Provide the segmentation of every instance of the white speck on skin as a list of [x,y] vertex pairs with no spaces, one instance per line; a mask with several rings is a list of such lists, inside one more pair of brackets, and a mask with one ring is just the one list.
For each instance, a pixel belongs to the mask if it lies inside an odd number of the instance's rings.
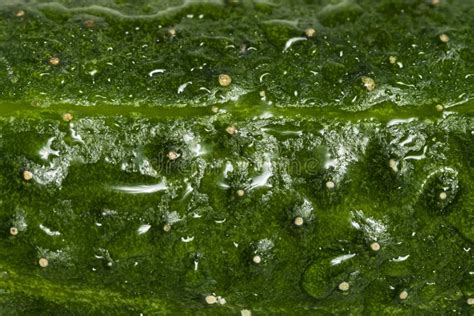
[[266,73],[262,74],[259,78],[259,82],[262,83],[263,82],[263,78],[271,73]]
[[149,77],[153,77],[153,75],[157,74],[161,74],[165,72],[167,70],[163,69],[155,69],[149,72]]
[[50,137],[52,138],[49,138],[46,145],[41,148],[39,152],[40,156],[43,160],[47,160],[48,159],[50,155],[59,156],[60,152],[57,150],[53,150],[51,147],[53,140],[54,142],[55,137]]
[[114,186],[111,188],[115,191],[131,194],[152,193],[165,190],[167,189],[167,187],[164,181],[160,182],[160,183],[152,185],[147,185],[125,186]]
[[406,260],[411,256],[409,255],[405,255],[407,256],[398,256],[400,257],[390,259],[390,261],[397,262],[402,262]]
[[52,236],[58,236],[62,234],[58,231],[53,231],[47,227],[41,224],[39,226],[41,230],[43,230],[47,235]]
[[191,237],[187,236],[186,238],[182,237],[181,236],[181,241],[185,243],[188,243],[194,240],[194,236]]
[[295,43],[301,41],[305,41],[308,39],[305,37],[293,37],[295,38],[290,38],[285,44],[285,46],[282,52],[284,53]]
[[137,231],[139,235],[141,235],[147,232],[148,232],[151,227],[152,226],[148,224],[144,224],[140,226]]
[[253,189],[259,187],[272,187],[272,185],[268,184],[268,180],[273,176],[272,164],[270,160],[263,162],[263,169],[262,174],[252,179],[252,182],[249,189]]
[[335,258],[331,260],[331,265],[337,265],[343,262],[344,261],[348,260],[357,255],[355,254],[345,254],[347,255],[342,255]]
[[183,93],[185,89],[187,86],[192,84],[192,82],[190,81],[188,82],[187,82],[183,84],[181,84],[178,88],[178,89],[177,93],[179,94]]

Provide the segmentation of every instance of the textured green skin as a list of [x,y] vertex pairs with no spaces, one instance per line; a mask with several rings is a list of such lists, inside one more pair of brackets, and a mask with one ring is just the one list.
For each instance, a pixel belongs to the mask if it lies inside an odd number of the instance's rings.
[[[329,1],[280,3],[260,2],[190,4],[168,1],[61,1],[66,4],[8,2],[0,8],[0,193],[0,315],[174,314],[181,315],[238,315],[242,309],[252,309],[252,315],[362,315],[451,314],[468,315],[473,309],[465,301],[474,295],[473,257],[474,241],[473,75],[473,1],[446,1],[435,8],[425,1],[347,1],[331,7]],[[167,189],[156,193],[134,195],[115,191],[114,186],[153,185],[166,178]],[[385,232],[376,238],[352,225],[351,221],[368,228],[367,217],[385,225]],[[287,39],[302,35],[306,27],[316,27],[316,38],[298,42],[282,54]],[[269,159],[273,169],[266,187],[251,188],[252,180],[261,175]],[[314,209],[301,228],[292,224],[306,199]],[[167,234],[162,228],[172,210],[182,218]],[[204,297],[213,292],[227,299],[224,305],[206,305]],[[231,74],[234,83],[226,89],[218,86],[217,76],[221,73]],[[39,152],[52,136],[52,148],[60,153],[41,159]],[[361,76],[374,77],[378,88],[370,93],[362,86]],[[333,267],[330,259],[349,253],[358,255]],[[270,250],[258,252],[258,241],[268,239],[274,242]],[[47,169],[59,170],[57,180],[45,183]],[[343,280],[351,283],[350,291],[342,294],[336,287]],[[24,182],[20,174],[26,168],[34,173],[33,181]],[[338,160],[337,168],[326,168],[327,154]],[[72,126],[60,119],[64,112],[74,113]],[[165,155],[175,149],[181,156],[171,163]],[[234,123],[240,133],[230,136],[224,129]],[[388,56],[397,56],[404,68],[388,63]],[[143,223],[152,225],[147,233],[140,235],[136,231]],[[389,159],[400,161],[398,173],[389,168]],[[382,249],[375,253],[368,246],[377,238]],[[40,229],[41,224],[62,235],[50,236]],[[37,266],[41,256],[50,260],[47,269]],[[450,43],[440,43],[438,34],[449,33]],[[235,167],[225,179],[223,172],[228,161]],[[251,262],[256,252],[264,258],[260,266]],[[167,72],[150,77],[149,71],[163,67]],[[62,60],[56,67],[47,63],[52,55]],[[11,225],[21,228],[16,237],[8,235]],[[140,170],[148,160],[155,175]],[[178,86],[188,81],[194,82],[178,95]],[[410,294],[404,302],[397,297],[403,289]],[[239,52],[242,42],[257,49]],[[442,190],[448,190],[446,202],[437,198]],[[439,102],[447,108],[443,114],[434,109]],[[326,189],[328,179],[336,182],[334,190]],[[95,20],[93,28],[85,28],[85,20]],[[196,155],[196,144],[201,144],[204,154]],[[245,197],[236,196],[237,189],[246,189]],[[176,37],[170,37],[168,29],[176,27]],[[393,126],[393,119],[411,119]],[[115,216],[103,215],[106,210],[116,210]],[[408,260],[397,262],[392,259],[408,255]],[[181,242],[187,235],[195,238],[189,243]],[[14,16],[19,9],[26,11],[23,17]],[[82,142],[73,139],[74,132],[82,136]],[[206,63],[202,70],[189,70]],[[409,159],[424,154],[423,160]],[[264,89],[267,100],[258,95]],[[215,104],[221,112],[210,111]],[[196,258],[200,267],[193,271]],[[28,226],[21,229],[22,218]]]

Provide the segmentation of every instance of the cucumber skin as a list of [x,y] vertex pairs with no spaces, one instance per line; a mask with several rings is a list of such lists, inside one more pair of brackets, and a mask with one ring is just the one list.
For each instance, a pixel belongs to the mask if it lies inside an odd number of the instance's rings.
[[[472,296],[472,255],[464,249],[473,248],[473,164],[472,77],[466,77],[472,64],[472,31],[461,25],[472,23],[471,1],[453,1],[434,8],[422,1],[354,1],[332,8],[319,4],[269,6],[265,4],[193,4],[175,9],[171,14],[137,18],[118,16],[82,1],[86,9],[68,10],[56,5],[31,4],[2,6],[1,56],[2,61],[0,121],[1,149],[1,249],[0,308],[1,314],[121,314],[234,315],[246,308],[257,314],[444,314],[469,314],[472,308],[465,301]],[[160,1],[143,1],[135,5],[100,2],[129,15],[150,15],[170,5]],[[363,226],[368,217],[387,226],[387,236],[380,237],[381,251],[370,251],[371,236],[350,224],[356,222]],[[160,62],[137,64],[132,70],[126,52],[138,52],[141,45],[157,40],[164,44],[146,52]],[[112,190],[115,186],[153,185],[165,178],[169,189],[155,193],[132,195]],[[295,44],[287,53],[281,53],[287,39],[316,24],[317,38]],[[274,170],[268,186],[250,190],[252,181],[264,172],[268,153]],[[261,48],[262,53],[228,51],[227,45],[244,41]],[[293,225],[294,217],[304,211],[306,199],[314,209],[301,228]],[[262,253],[263,265],[252,264],[252,257],[267,238],[274,246]],[[183,218],[167,234],[162,228],[172,210]],[[50,165],[63,167],[57,180],[41,184]],[[208,306],[203,298],[212,292],[225,297],[227,304]],[[52,149],[61,153],[41,160],[39,152],[52,136]],[[218,87],[217,76],[224,72],[233,75],[231,88]],[[439,202],[439,189],[455,183],[452,198]],[[362,86],[361,76],[372,76],[378,85],[371,93]],[[261,21],[296,17],[302,18],[298,26]],[[148,71],[165,66],[174,70],[165,76],[149,77]],[[331,260],[346,253],[358,254],[340,265],[331,266]],[[9,236],[10,226],[21,226],[22,218],[29,225],[16,236]],[[328,153],[340,159],[338,168],[325,168]],[[438,31],[445,31],[451,25],[449,44],[438,42]],[[395,86],[397,81],[409,83],[420,74],[416,89]],[[368,28],[360,21],[382,21],[386,28]],[[418,38],[430,38],[414,49],[408,29]],[[363,49],[352,52],[345,38],[346,34]],[[21,171],[32,170],[35,178],[29,182],[22,181]],[[348,294],[336,290],[341,281],[351,282]],[[435,112],[437,102],[450,107],[451,114]],[[234,101],[226,99],[240,87],[247,91]],[[189,70],[207,61],[209,68],[198,74]],[[58,68],[47,63],[52,54],[62,59]],[[73,113],[72,126],[60,119],[65,112]],[[196,48],[201,41],[199,34],[212,49],[201,51]],[[39,257],[48,257],[49,266],[43,269],[37,265]],[[387,61],[393,54],[405,65],[401,68]],[[182,155],[174,162],[166,158],[171,149]],[[233,137],[224,130],[234,124],[240,132]],[[389,166],[390,158],[401,162],[396,173]],[[136,231],[144,223],[152,228],[141,236]],[[188,80],[194,81],[179,95],[176,89]],[[223,175],[227,161],[235,167],[224,179]],[[403,8],[405,14],[396,21],[389,17]],[[47,236],[40,224],[62,235]],[[214,96],[203,95],[199,85],[209,87]],[[95,255],[107,256],[99,249],[106,249],[113,265]],[[407,289],[410,298],[402,302],[397,295]],[[401,94],[402,98],[388,97],[382,89]],[[91,30],[83,24],[91,18],[97,23]],[[175,25],[177,38],[170,38],[167,31]],[[235,194],[240,187],[248,191],[242,199]],[[318,49],[317,59],[306,62],[314,49]],[[204,154],[196,155],[196,143],[203,145]],[[337,184],[333,191],[325,187],[329,179]],[[422,155],[426,146],[425,158],[417,160],[403,158]],[[321,77],[309,79],[315,66]],[[49,38],[48,44],[38,45],[37,38]],[[421,60],[417,50],[427,51],[426,60]],[[102,214],[109,209],[119,212],[111,217]],[[152,169],[139,170],[145,159]],[[393,119],[412,119],[392,126]],[[196,238],[187,244],[181,240],[190,235]],[[410,254],[407,260],[398,262],[392,260]],[[109,60],[115,65],[111,70],[103,64]],[[82,136],[83,143],[73,138],[74,132]],[[364,55],[360,64],[349,60]],[[120,47],[107,55],[109,45]],[[129,38],[123,35],[128,29],[135,33]],[[194,272],[194,260],[200,261],[198,271]],[[343,144],[349,155],[338,153]],[[194,190],[185,196],[188,182]],[[94,78],[88,73],[101,66]],[[25,17],[13,15],[22,8]],[[107,77],[119,81],[109,86]],[[216,106],[221,110],[216,115],[210,107]],[[263,84],[259,77],[269,71]],[[257,65],[278,59],[262,68]],[[337,103],[342,90],[347,95]],[[401,145],[411,135],[415,140]],[[72,33],[77,41],[67,42]],[[258,94],[265,89],[265,101]],[[197,211],[203,218],[192,218]]]
[[[433,6],[427,1],[398,0],[368,1],[342,1],[338,4],[320,0],[309,5],[306,1],[281,2],[277,5],[247,1],[232,4],[214,1],[207,4],[190,2],[184,5],[177,1],[147,1],[119,3],[105,0],[55,3],[36,1],[26,4],[5,5],[1,6],[0,63],[0,96],[6,100],[20,100],[40,106],[59,104],[84,105],[102,104],[160,106],[203,106],[236,101],[242,105],[268,103],[282,107],[295,106],[338,109],[353,112],[369,109],[382,103],[417,107],[425,105],[450,104],[472,98],[473,39],[474,11],[473,1],[455,0]],[[304,30],[311,27],[316,30],[316,36],[295,43],[285,50],[289,38],[304,38]],[[230,74],[233,84],[227,88],[220,87],[217,78],[222,73]],[[369,94],[362,81],[363,76],[375,79],[376,89]],[[48,64],[51,57],[59,57],[59,65]],[[442,33],[450,37],[446,44],[439,39]],[[266,103],[260,100],[260,91],[266,91]],[[165,69],[164,73],[148,74],[155,69]],[[192,81],[179,93],[179,86]],[[19,10],[23,10],[24,16],[15,16]],[[395,63],[390,63],[390,57],[397,58]]]

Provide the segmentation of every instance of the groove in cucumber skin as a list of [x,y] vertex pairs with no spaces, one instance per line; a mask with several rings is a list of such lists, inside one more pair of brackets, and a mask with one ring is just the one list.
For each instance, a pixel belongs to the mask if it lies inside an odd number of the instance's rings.
[[[34,116],[5,117],[0,120],[1,147],[0,216],[3,235],[0,241],[1,261],[0,298],[2,313],[49,312],[58,308],[71,313],[157,313],[236,314],[245,307],[256,314],[281,313],[312,314],[316,313],[391,314],[455,311],[459,314],[468,313],[467,299],[473,295],[471,250],[474,240],[472,225],[473,160],[472,117],[452,113],[433,120],[407,119],[349,121],[329,119],[260,118],[235,120],[228,112],[189,119],[151,119],[144,116],[76,116],[70,125],[49,112],[36,112]],[[203,298],[212,293],[224,298],[227,303],[208,306]],[[25,168],[34,174],[33,181],[22,181],[21,172]],[[349,292],[341,292],[337,288],[342,281],[350,282]],[[454,195],[443,201],[435,200],[443,190]],[[178,159],[170,161],[166,156],[170,150],[177,151]],[[48,258],[48,268],[37,266],[40,257]],[[225,131],[233,124],[239,132],[232,137]],[[378,253],[369,249],[374,240],[382,246]],[[303,217],[304,223],[300,228],[292,223],[297,216]],[[11,225],[20,229],[17,236],[8,236]],[[163,230],[164,225],[177,220],[168,233]],[[409,297],[402,301],[397,296],[405,289]],[[256,254],[263,260],[259,265],[252,262]],[[397,161],[396,171],[389,164],[390,159]],[[240,188],[246,192],[241,198],[237,193]],[[328,180],[336,185],[328,190]]]
[[[440,103],[451,106],[473,101],[473,48],[474,2],[470,0],[441,1],[440,5],[431,5],[430,1],[393,0],[335,1],[211,1],[204,3],[193,1],[101,1],[20,1],[8,2],[0,7],[0,95],[2,99],[20,100],[42,106],[59,104],[97,104],[163,106],[199,106],[230,102],[288,107],[293,106],[336,108],[352,112],[368,109],[386,101],[397,106],[420,106]],[[217,76],[227,72],[232,78],[232,85],[226,88],[219,87]],[[368,93],[361,80],[364,76],[374,78],[376,85],[375,90]],[[314,37],[306,39],[304,30],[311,27],[317,31]],[[52,65],[48,62],[52,56],[59,58],[59,65]],[[448,36],[449,42],[443,42],[439,37],[444,34]],[[261,100],[260,91],[265,91],[265,99]]]

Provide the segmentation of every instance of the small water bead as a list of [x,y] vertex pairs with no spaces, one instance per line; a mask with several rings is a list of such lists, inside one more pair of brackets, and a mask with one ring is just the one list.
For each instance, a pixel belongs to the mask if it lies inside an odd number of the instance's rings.
[[38,262],[40,266],[40,267],[44,268],[48,266],[49,262],[48,263],[48,259],[44,258],[40,258]]
[[345,292],[349,290],[350,286],[350,284],[349,283],[344,281],[345,282],[343,282],[338,285],[338,289],[341,291]]
[[168,223],[163,226],[163,230],[166,232],[170,232],[171,228],[171,224]]
[[236,196],[243,197],[245,195],[245,191],[241,189],[239,189],[240,190],[237,190],[236,194],[238,195]]
[[446,200],[447,198],[447,193],[446,192],[442,192],[439,194],[439,198],[442,200]]
[[405,291],[402,291],[399,295],[400,300],[406,300],[408,297],[408,292],[404,290]]
[[218,80],[219,84],[223,87],[227,87],[228,86],[231,84],[232,80],[230,76],[226,74],[220,74],[218,78]]

